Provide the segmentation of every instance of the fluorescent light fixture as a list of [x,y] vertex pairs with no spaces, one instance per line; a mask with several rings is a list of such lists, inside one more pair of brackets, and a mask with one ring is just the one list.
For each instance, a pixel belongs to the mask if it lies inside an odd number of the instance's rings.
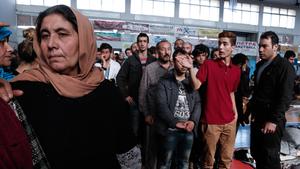
[[16,27],[22,29],[35,28],[35,26],[28,26],[20,25]]

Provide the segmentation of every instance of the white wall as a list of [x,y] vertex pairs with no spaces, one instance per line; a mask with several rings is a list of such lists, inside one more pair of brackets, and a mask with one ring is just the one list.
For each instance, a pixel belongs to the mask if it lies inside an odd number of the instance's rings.
[[[300,45],[300,29],[300,9],[293,6],[285,6],[278,4],[272,4],[256,1],[252,2],[261,5],[262,10],[263,5],[272,6],[291,8],[295,9],[297,12],[295,27],[295,29],[291,29],[268,27],[262,27],[262,11],[260,14],[260,18],[259,25],[257,26],[241,24],[225,23],[222,20],[222,8],[220,11],[220,21],[218,22],[205,21],[201,20],[189,19],[182,19],[178,17],[179,5],[179,0],[175,0],[175,18],[165,17],[151,16],[130,14],[130,0],[126,0],[126,6],[125,13],[98,11],[82,10],[82,13],[92,18],[104,19],[119,20],[138,22],[151,23],[158,23],[172,25],[178,25],[195,26],[211,28],[222,29],[236,31],[256,33],[259,35],[264,31],[271,30],[276,32],[279,34],[295,35],[294,40],[295,45]],[[45,9],[44,7],[18,5],[16,6],[17,13],[22,14],[37,15],[41,11]],[[15,9],[11,9],[9,10],[1,4],[0,10],[2,8],[11,13],[8,18],[11,18],[10,21],[15,21]],[[72,0],[72,6],[76,8],[76,0]],[[4,0],[8,4],[12,4],[11,0]],[[249,3],[249,0],[239,0],[239,2],[245,2]],[[0,16],[3,16],[2,12],[0,12]],[[13,8],[13,4],[12,6],[9,8]]]

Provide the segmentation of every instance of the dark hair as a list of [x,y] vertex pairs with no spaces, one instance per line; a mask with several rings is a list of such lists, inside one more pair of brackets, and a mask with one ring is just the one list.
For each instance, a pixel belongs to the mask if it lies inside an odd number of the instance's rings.
[[181,48],[179,48],[175,50],[172,56],[173,60],[175,60],[178,54],[188,55],[188,53],[184,50]]
[[125,51],[126,54],[128,52],[126,51],[130,51],[128,50],[132,51],[131,48],[126,48]]
[[235,33],[226,31],[222,31],[224,32],[219,33],[218,37],[219,39],[222,38],[229,38],[230,40],[231,46],[235,46],[236,44],[236,37]]
[[287,50],[284,55],[284,58],[289,59],[291,57],[296,57],[296,56],[295,52],[291,50]]
[[151,46],[149,49],[149,53],[152,54],[157,54],[157,51],[155,46]]
[[20,60],[21,61],[25,61],[26,63],[30,63],[34,61],[35,60],[37,56],[33,48],[33,42],[29,40],[25,40],[21,42],[18,46],[18,53]]
[[248,59],[248,57],[242,53],[239,53],[235,55],[234,56],[232,59],[232,63],[236,65],[241,65],[245,64]]
[[207,53],[207,59],[209,56],[209,49],[206,45],[202,44],[199,44],[195,46],[193,52],[192,50],[192,54],[195,58],[196,57],[200,54],[205,53]]
[[103,49],[109,49],[110,53],[112,53],[112,46],[110,44],[106,43],[102,43],[100,46],[99,50],[100,49],[101,52]]
[[211,51],[210,56],[213,60],[214,54],[214,52],[218,51],[218,48],[213,48]]
[[39,43],[41,42],[41,33],[40,31],[42,22],[45,17],[50,15],[53,14],[59,14],[63,16],[66,20],[70,22],[74,30],[78,33],[78,26],[75,14],[73,12],[70,7],[69,7],[65,5],[57,5],[46,9],[45,11],[41,12],[37,18],[36,23],[37,38]]
[[156,50],[160,50],[159,49],[160,44],[165,42],[170,44],[171,45],[169,41],[165,39],[162,40],[156,44]]
[[266,31],[268,32],[264,32],[260,37],[260,39],[269,39],[270,38],[273,46],[274,45],[275,45],[279,43],[279,39],[276,33],[272,31]]
[[147,39],[148,44],[149,42],[149,38],[147,34],[145,33],[140,33],[137,37],[137,42],[139,42],[139,38],[142,37],[146,37]]
[[183,41],[184,43],[184,40],[179,38],[177,38],[174,43],[176,43],[178,41]]
[[184,40],[179,38],[175,40],[174,45],[174,47],[175,51],[177,48],[180,48],[176,46],[176,42],[181,41],[184,43]]

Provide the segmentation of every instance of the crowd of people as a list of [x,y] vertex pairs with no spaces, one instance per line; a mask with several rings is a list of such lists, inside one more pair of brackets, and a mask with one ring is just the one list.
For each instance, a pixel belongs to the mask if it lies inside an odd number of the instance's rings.
[[[1,117],[8,119],[1,125],[7,128],[7,132],[18,130],[20,134],[7,135],[0,129],[0,143],[6,143],[3,152],[6,158],[0,161],[0,168],[48,169],[76,168],[139,169],[203,169],[229,169],[232,163],[236,133],[240,124],[251,123],[251,154],[255,160],[257,169],[280,169],[280,142],[286,121],[284,114],[287,110],[293,98],[297,67],[293,67],[295,53],[287,52],[284,58],[278,55],[279,40],[277,34],[271,31],[264,32],[259,39],[259,61],[254,72],[254,88],[249,87],[249,69],[247,56],[241,53],[233,55],[237,37],[233,32],[224,31],[218,34],[218,48],[210,50],[205,44],[193,45],[180,39],[175,40],[173,48],[171,42],[164,40],[149,48],[149,36],[145,33],[140,33],[131,47],[125,50],[126,59],[121,54],[114,57],[113,48],[109,43],[103,43],[97,48],[93,27],[87,18],[75,9],[62,5],[50,7],[38,15],[35,29],[24,30],[24,41],[19,44],[16,53],[8,43],[11,32],[7,24],[0,22],[0,96]],[[13,112],[15,116],[6,116]],[[14,153],[9,153],[15,146]]]

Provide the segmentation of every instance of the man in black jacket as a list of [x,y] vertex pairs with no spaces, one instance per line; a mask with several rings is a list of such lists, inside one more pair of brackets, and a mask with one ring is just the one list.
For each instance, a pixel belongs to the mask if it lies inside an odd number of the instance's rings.
[[255,160],[257,169],[280,169],[280,159],[279,155],[280,151],[280,144],[286,121],[285,117],[285,113],[288,109],[292,99],[293,89],[295,74],[292,66],[288,61],[277,55],[278,45],[278,37],[273,31],[263,32],[260,38],[259,49],[259,53],[261,60],[257,64],[254,74],[254,79],[255,83],[253,96],[250,102],[250,111],[252,114],[253,119],[251,125],[251,153]]
[[156,59],[148,53],[148,49],[149,39],[148,35],[144,33],[140,33],[137,37],[137,43],[140,50],[132,55],[132,56],[125,60],[116,78],[117,83],[125,99],[130,106],[130,111],[131,111],[130,115],[131,123],[133,131],[140,141],[142,137],[141,134],[141,129],[140,125],[143,121],[142,113],[138,110],[138,94],[140,83],[142,76],[144,68],[149,64],[155,61]]

